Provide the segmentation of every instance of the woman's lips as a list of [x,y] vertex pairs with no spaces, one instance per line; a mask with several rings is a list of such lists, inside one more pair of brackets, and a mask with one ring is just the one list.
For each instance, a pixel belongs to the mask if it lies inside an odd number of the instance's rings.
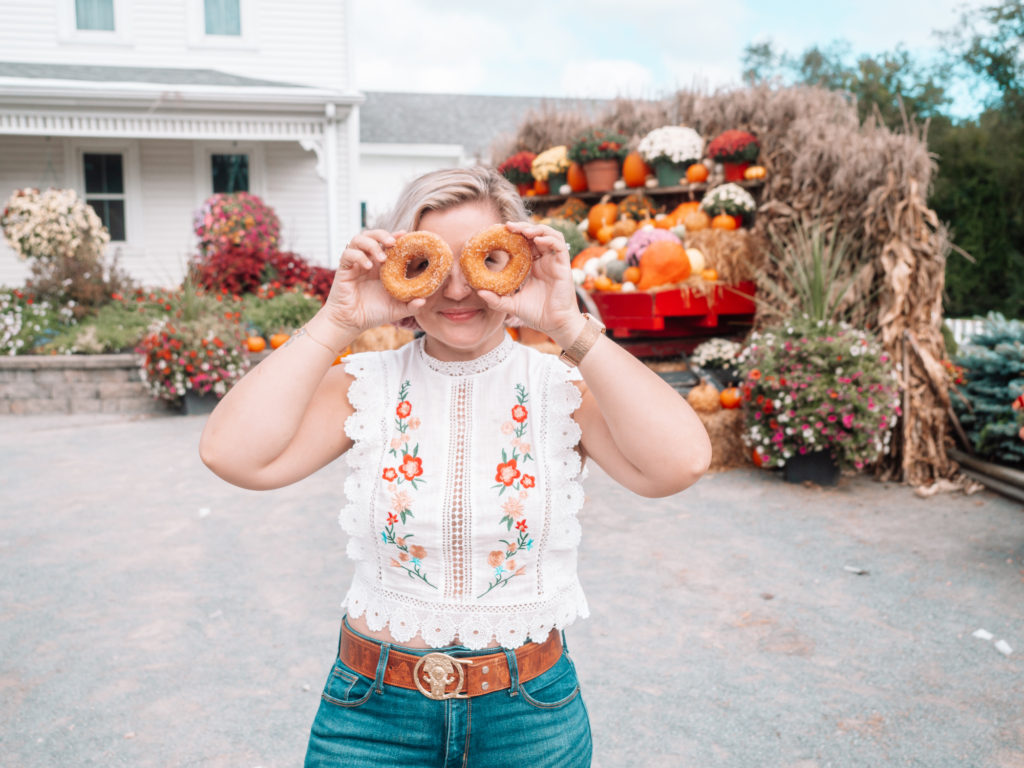
[[478,309],[473,309],[467,308],[465,309],[453,309],[441,311],[440,314],[448,320],[454,322],[464,322],[476,317],[480,310]]

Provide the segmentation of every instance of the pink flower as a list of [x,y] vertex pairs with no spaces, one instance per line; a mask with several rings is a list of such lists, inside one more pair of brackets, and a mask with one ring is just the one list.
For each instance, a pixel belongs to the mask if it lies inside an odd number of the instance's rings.
[[502,506],[503,513],[514,520],[518,520],[524,516],[525,512],[522,502],[518,497],[509,497]]
[[510,434],[514,431],[515,427],[512,421],[508,421],[503,423],[501,427],[501,432],[504,434]]
[[849,429],[852,427],[854,419],[852,414],[843,414],[842,421],[844,428]]

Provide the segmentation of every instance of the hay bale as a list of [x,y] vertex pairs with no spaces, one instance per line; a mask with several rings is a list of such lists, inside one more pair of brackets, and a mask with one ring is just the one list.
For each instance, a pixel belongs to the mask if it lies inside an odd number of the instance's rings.
[[415,334],[411,330],[403,329],[393,325],[385,325],[366,330],[356,338],[351,345],[351,353],[396,349],[404,345],[413,339]]
[[737,468],[751,465],[751,451],[743,442],[742,437],[744,425],[743,415],[741,409],[723,409],[710,413],[701,413],[697,414],[708,433],[712,446],[712,459],[709,469],[718,471]]
[[716,270],[720,280],[729,283],[755,279],[765,260],[765,245],[763,237],[749,230],[743,229],[730,231],[717,229],[706,229],[687,233],[685,240],[686,247],[699,249],[705,257],[707,266]]

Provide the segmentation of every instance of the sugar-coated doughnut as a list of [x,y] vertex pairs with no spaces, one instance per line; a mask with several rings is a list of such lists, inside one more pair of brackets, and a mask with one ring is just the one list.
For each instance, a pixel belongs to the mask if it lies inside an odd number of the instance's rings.
[[[427,297],[438,289],[450,273],[453,262],[453,255],[447,242],[437,234],[424,231],[413,231],[397,238],[395,245],[385,250],[387,257],[380,270],[380,278],[387,291],[399,301],[408,302],[415,298]],[[408,276],[408,266],[416,258],[422,258],[427,262],[426,267],[419,273],[413,276]]]
[[[460,257],[460,266],[467,282],[476,290],[488,290],[500,295],[509,295],[519,288],[530,272],[533,262],[529,239],[520,234],[509,231],[504,224],[495,224],[474,235],[463,246]],[[501,271],[492,271],[486,264],[487,256],[494,251],[503,251],[509,255],[508,262]]]

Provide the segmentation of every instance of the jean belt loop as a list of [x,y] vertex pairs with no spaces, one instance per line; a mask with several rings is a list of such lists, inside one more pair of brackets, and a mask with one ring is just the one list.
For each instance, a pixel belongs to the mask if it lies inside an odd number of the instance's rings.
[[510,678],[510,697],[518,696],[519,691],[519,676],[516,656],[514,650],[506,649],[502,649],[506,656]]
[[383,694],[383,684],[390,648],[390,643],[381,643],[381,647],[378,664],[375,677],[375,689],[378,694]]
[[561,629],[560,635],[561,633],[562,645],[564,654],[568,655],[569,651],[566,639],[565,631]]

